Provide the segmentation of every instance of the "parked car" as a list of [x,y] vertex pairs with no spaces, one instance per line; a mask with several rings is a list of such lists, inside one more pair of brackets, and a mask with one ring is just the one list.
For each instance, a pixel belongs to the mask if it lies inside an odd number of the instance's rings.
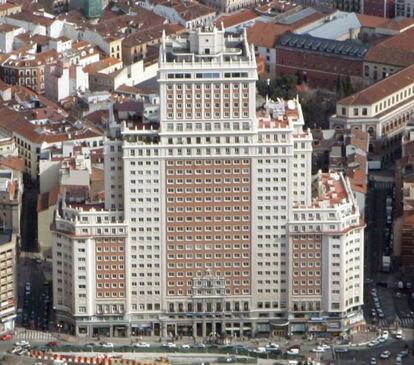
[[312,349],[312,352],[317,353],[321,353],[325,352],[325,349],[320,346],[317,347]]
[[288,349],[286,353],[287,353],[287,355],[295,356],[300,354],[300,349],[295,347]]
[[13,338],[13,334],[9,333],[5,334],[3,334],[0,338],[1,341],[7,341],[12,339]]
[[47,342],[46,346],[51,347],[56,347],[60,346],[60,343],[56,341],[52,341],[48,343]]
[[15,343],[15,345],[19,347],[30,347],[30,343],[28,341],[22,340]]
[[370,364],[371,365],[376,365],[377,363],[376,358],[375,357],[371,357]]
[[105,342],[101,342],[100,345],[105,348],[114,348],[114,344],[113,343]]
[[148,343],[142,342],[138,342],[140,343],[136,343],[134,346],[138,348],[149,348],[150,346],[150,344]]
[[391,355],[390,351],[386,350],[387,351],[383,351],[380,355],[381,358],[384,359],[388,359]]

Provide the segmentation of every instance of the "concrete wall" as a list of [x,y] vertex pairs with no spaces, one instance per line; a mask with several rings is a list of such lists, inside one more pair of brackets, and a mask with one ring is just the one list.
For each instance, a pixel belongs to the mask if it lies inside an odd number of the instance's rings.
[[52,234],[50,229],[50,225],[53,221],[54,210],[56,206],[52,205],[47,209],[38,213],[38,239],[40,250],[43,256],[47,258],[52,256]]
[[54,187],[58,186],[59,182],[59,175],[60,161],[40,160],[39,163],[39,184],[40,194],[51,191]]

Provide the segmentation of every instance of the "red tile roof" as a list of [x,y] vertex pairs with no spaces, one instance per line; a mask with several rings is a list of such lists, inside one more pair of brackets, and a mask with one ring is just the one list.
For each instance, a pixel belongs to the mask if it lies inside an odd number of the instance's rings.
[[408,86],[414,83],[414,65],[412,65],[364,89],[350,96],[338,101],[338,104],[343,105],[369,105],[375,103],[407,86]]
[[404,32],[391,37],[386,38],[385,40],[371,47],[366,54],[364,61],[397,66],[404,67],[414,64],[414,45],[413,41],[414,37],[414,27]]
[[374,16],[362,14],[356,14],[357,17],[359,21],[363,27],[374,28],[380,27],[384,25],[385,21],[383,17]]
[[278,24],[260,22],[258,21],[252,27],[247,30],[248,41],[256,46],[260,46],[268,48],[273,48],[278,38],[286,32],[291,30],[290,26]]
[[223,22],[224,28],[229,28],[249,21],[254,19],[258,17],[258,14],[256,13],[252,10],[246,9],[245,9],[233,14],[220,16],[215,22],[216,26],[220,28]]

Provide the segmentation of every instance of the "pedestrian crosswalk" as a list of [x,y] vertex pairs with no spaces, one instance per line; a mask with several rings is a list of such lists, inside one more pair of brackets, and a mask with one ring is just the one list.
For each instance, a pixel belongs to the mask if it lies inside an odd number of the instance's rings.
[[392,321],[388,319],[380,319],[378,323],[379,327],[384,328],[394,327],[397,326],[405,328],[414,328],[414,318],[403,318],[401,319],[397,317],[397,319]]
[[15,334],[16,339],[22,340],[26,340],[51,341],[56,340],[56,337],[55,337],[50,333],[32,330],[20,329]]
[[413,328],[414,326],[414,319],[412,318],[402,318],[404,319],[400,319],[401,327],[409,328]]
[[379,322],[378,323],[380,327],[384,328],[388,328],[390,324],[390,321],[389,320],[384,318],[385,319],[379,319]]

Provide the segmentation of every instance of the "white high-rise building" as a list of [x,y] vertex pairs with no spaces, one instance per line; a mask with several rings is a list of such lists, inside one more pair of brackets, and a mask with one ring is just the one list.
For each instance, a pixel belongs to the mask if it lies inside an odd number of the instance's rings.
[[[87,314],[81,319],[75,293],[71,293],[73,306],[67,309],[77,333],[118,335],[123,333],[160,335],[175,334],[202,336],[217,334],[241,335],[289,331],[288,321],[294,299],[293,292],[289,227],[295,223],[296,206],[313,210],[311,169],[312,139],[310,130],[305,130],[301,107],[298,100],[268,102],[263,110],[256,111],[256,87],[257,74],[254,50],[247,42],[246,34],[225,36],[224,31],[213,28],[201,28],[171,39],[163,37],[160,48],[158,81],[160,85],[160,125],[127,121],[117,124],[112,120],[105,150],[106,215],[119,217],[119,227],[126,227],[124,252],[125,284],[125,306],[121,317],[120,306],[111,308],[111,291],[99,299],[91,289]],[[105,259],[105,254],[93,253],[88,270],[103,268],[101,275],[112,277],[111,265],[100,265],[98,258]],[[301,318],[311,318],[333,308],[323,305],[313,308],[307,307]],[[342,305],[335,312],[358,311],[361,303],[352,306]],[[72,265],[72,287],[77,287],[78,273]],[[58,218],[64,220],[71,216],[66,206]],[[109,227],[96,219],[104,239],[108,233],[101,230]],[[55,282],[55,302],[59,300],[59,283]],[[61,247],[55,244],[56,256]]]

